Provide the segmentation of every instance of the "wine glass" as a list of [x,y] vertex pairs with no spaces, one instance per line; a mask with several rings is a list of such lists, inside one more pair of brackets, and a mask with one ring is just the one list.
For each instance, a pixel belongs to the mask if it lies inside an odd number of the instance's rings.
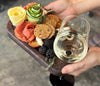
[[88,49],[88,38],[90,29],[90,25],[88,21],[84,18],[79,16],[73,15],[71,15],[66,17],[65,16],[64,20],[63,20],[60,28],[54,41],[53,47],[54,49],[54,51],[57,57],[62,60],[67,62],[68,63],[73,63],[77,62],[81,60],[86,56]]

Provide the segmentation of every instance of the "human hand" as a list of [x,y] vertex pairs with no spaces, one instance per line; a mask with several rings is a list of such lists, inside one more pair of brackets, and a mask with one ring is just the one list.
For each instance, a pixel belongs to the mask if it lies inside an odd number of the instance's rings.
[[55,1],[46,6],[45,8],[49,10],[50,9],[54,10],[55,11],[57,16],[61,19],[64,19],[66,16],[71,15],[78,15],[83,13],[89,11],[98,7],[100,7],[100,0],[58,0],[56,1]]
[[91,47],[88,52],[85,58],[79,62],[73,64],[67,65],[64,67],[63,66],[62,73],[65,74],[70,74],[76,76],[77,76],[82,73],[91,68],[97,65],[100,65],[100,48],[98,47]]
[[44,7],[49,10],[50,9],[54,10],[56,15],[61,19],[62,19],[67,16],[70,15],[75,15],[76,13],[76,12],[73,8],[71,0],[58,0],[54,2],[53,2],[46,6]]

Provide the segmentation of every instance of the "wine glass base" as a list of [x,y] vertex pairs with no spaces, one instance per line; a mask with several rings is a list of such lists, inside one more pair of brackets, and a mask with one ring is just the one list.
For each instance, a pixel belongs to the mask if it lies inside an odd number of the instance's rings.
[[52,74],[50,74],[49,79],[52,85],[53,86],[74,86],[74,77],[70,75],[65,76],[65,75],[60,76],[56,76]]

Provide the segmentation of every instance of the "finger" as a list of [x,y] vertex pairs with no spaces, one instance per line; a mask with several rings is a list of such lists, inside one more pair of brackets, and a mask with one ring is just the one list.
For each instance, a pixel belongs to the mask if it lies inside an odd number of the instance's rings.
[[66,16],[70,15],[70,11],[66,10],[60,13],[56,13],[56,14],[62,21]]
[[45,9],[49,10],[50,9],[54,10],[54,4],[56,3],[53,2],[51,3],[43,8],[45,8]]
[[69,73],[69,75],[78,76],[82,73],[81,72],[75,71],[76,72]]
[[71,73],[80,69],[83,68],[85,64],[83,64],[85,63],[81,61],[81,62],[76,63],[68,65],[64,67],[63,66],[62,72],[63,74],[70,73]]
[[82,69],[77,70],[73,72],[67,73],[74,76],[78,76],[79,75],[85,71],[89,69],[82,68]]

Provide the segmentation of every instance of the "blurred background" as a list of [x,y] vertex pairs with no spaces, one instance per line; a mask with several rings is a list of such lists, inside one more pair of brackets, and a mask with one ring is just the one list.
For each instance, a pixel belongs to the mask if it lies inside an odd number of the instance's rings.
[[[0,68],[0,86],[52,86],[50,82],[49,81],[49,74],[51,74],[47,71],[45,71],[45,68],[41,66],[41,65],[19,46],[13,41],[8,37],[7,32],[6,25],[9,19],[7,14],[7,10],[12,7],[17,6],[23,6],[33,1],[39,3],[41,3],[42,6],[45,6],[51,2],[55,1],[53,0],[0,0],[0,34]],[[75,77],[75,85],[73,86],[99,86],[100,78],[100,67],[98,66],[95,67],[85,72],[77,77]],[[95,13],[92,13],[88,12],[81,15],[80,16],[86,17],[89,22],[91,26],[91,30],[89,36],[89,38],[90,42],[92,38],[98,33],[100,33],[100,14],[100,10],[99,9],[91,11]]]

